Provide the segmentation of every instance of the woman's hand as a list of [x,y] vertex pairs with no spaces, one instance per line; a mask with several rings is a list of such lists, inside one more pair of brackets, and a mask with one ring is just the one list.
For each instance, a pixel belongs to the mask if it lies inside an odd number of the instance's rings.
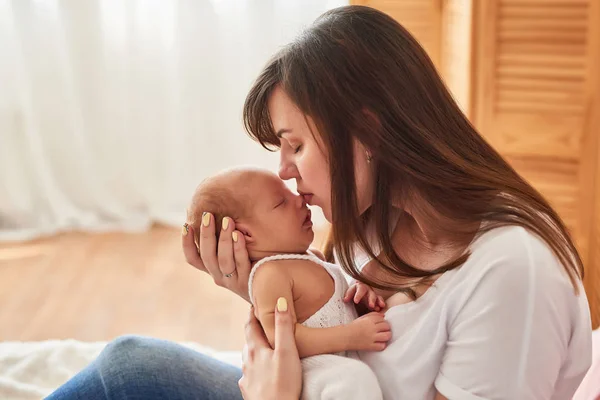
[[251,308],[249,320],[246,326],[246,343],[243,353],[243,364],[242,369],[243,375],[239,382],[239,386],[245,400],[299,400],[302,386],[302,376],[301,365],[295,340],[294,325],[292,318],[287,308],[287,301],[283,297],[278,300],[275,312],[275,348],[271,349],[260,324],[253,313],[255,309]]
[[[200,270],[209,273],[217,285],[229,289],[249,302],[248,281],[251,266],[243,234],[235,229],[234,221],[230,218],[223,218],[222,226],[216,228],[221,230],[219,241],[216,240],[214,215],[208,213],[204,213],[200,226],[195,228],[188,224],[184,224],[182,234],[182,246],[187,263]],[[200,245],[196,246],[195,240],[196,236]],[[197,235],[195,229],[201,229]]]

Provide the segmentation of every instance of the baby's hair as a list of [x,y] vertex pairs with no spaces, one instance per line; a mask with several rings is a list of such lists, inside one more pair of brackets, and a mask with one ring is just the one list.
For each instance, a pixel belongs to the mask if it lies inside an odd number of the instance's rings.
[[239,199],[244,196],[240,193],[240,189],[236,190],[232,180],[222,179],[226,176],[221,174],[214,177],[205,179],[197,188],[192,199],[187,218],[188,222],[193,228],[196,235],[200,235],[200,227],[202,223],[203,213],[208,212],[214,215],[215,230],[217,241],[220,236],[223,217],[229,217],[235,221],[240,218],[246,215],[246,204]]

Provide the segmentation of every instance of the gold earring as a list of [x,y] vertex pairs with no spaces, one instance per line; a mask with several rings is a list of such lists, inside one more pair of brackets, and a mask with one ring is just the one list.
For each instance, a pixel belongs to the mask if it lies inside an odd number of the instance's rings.
[[367,151],[365,151],[366,156],[368,164],[369,163],[372,161],[372,155]]

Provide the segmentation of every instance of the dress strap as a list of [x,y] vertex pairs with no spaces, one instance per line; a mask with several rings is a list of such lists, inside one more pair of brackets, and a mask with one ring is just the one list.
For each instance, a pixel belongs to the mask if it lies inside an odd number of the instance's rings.
[[323,265],[321,260],[316,256],[312,254],[276,254],[278,255],[269,256],[262,259],[257,262],[252,269],[249,276],[248,285],[249,298],[252,304],[254,304],[254,300],[252,294],[252,285],[254,278],[255,274],[259,267],[270,261],[279,260],[285,260],[296,259],[309,260],[317,263]]

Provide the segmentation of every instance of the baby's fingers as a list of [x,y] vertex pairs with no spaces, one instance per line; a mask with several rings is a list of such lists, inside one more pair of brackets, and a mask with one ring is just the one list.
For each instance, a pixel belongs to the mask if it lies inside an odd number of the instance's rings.
[[382,296],[377,296],[377,302],[378,306],[382,309],[385,308],[386,304],[385,301]]
[[354,296],[354,301],[357,305],[360,302],[363,297],[367,294],[368,290],[368,289],[365,285],[359,284],[357,284],[356,294]]
[[378,321],[376,324],[377,330],[378,332],[382,332],[391,331],[391,328],[389,322],[385,320],[381,321]]
[[376,293],[372,290],[369,290],[368,293],[368,305],[371,310],[375,310],[377,308],[376,306],[378,305],[378,301]]
[[387,342],[391,339],[392,335],[391,331],[386,331],[384,332],[380,332],[375,335],[375,341],[378,342]]
[[357,285],[355,284],[348,289],[344,297],[344,302],[349,302],[354,296],[356,292],[356,289]]

